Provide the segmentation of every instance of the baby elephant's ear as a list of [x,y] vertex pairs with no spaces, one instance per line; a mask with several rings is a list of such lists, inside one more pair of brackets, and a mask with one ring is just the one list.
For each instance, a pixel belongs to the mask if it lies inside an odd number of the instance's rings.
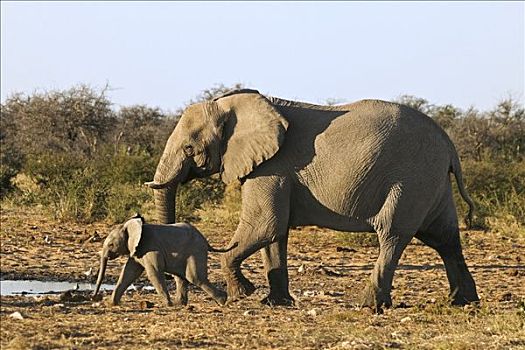
[[128,248],[130,252],[130,256],[135,255],[137,248],[141,238],[142,232],[142,222],[141,218],[137,218],[129,220],[126,224],[126,228],[128,235]]

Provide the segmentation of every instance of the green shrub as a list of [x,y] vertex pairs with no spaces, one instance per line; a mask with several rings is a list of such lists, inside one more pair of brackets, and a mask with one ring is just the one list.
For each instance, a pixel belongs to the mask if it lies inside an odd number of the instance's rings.
[[137,185],[153,179],[155,171],[159,158],[158,156],[155,157],[150,155],[144,151],[137,151],[133,153],[129,153],[122,148],[115,153],[111,153],[107,151],[93,160],[97,167],[100,168],[103,175],[109,182],[117,184],[133,184]]
[[2,199],[10,192],[14,189],[14,184],[13,186],[12,180],[19,172],[22,167],[22,158],[21,154],[14,149],[2,144],[1,146],[2,150],[0,157],[0,198]]
[[33,156],[49,152],[74,154],[78,157],[90,156],[96,153],[101,145],[111,140],[116,120],[114,113],[111,108],[111,102],[106,95],[106,89],[98,90],[85,85],[79,85],[67,90],[57,90],[41,92],[36,92],[31,95],[21,94],[15,94],[9,97],[2,106],[2,116],[12,120],[13,126],[16,131],[16,144],[25,156]]
[[88,163],[70,155],[60,154],[61,155],[46,154],[36,158],[32,157],[26,162],[25,171],[38,185],[39,191],[36,197],[40,203],[49,207],[55,218],[63,220],[92,221],[103,219],[106,215],[106,201],[109,191],[109,184],[102,175],[99,169]]
[[127,219],[135,213],[139,213],[146,214],[152,211],[153,207],[153,198],[152,191],[140,184],[139,185],[125,184],[113,184],[110,189],[106,204],[107,208],[107,217],[110,222],[115,223],[121,223]]
[[116,155],[108,153],[93,159],[82,159],[65,154],[45,154],[38,157],[31,157],[27,162],[24,170],[34,181],[37,185],[36,201],[49,207],[56,218],[64,220],[69,219],[80,221],[93,221],[107,218],[111,221],[118,222],[130,216],[133,212],[142,211],[143,206],[148,202],[152,203],[152,194],[143,186],[143,182],[152,178],[156,164],[156,160],[144,153],[130,155],[122,152]]
[[2,199],[14,188],[12,180],[19,172],[23,165],[24,157],[17,143],[16,127],[13,119],[13,115],[7,113],[6,108],[2,105],[0,112],[0,199]]
[[[466,187],[476,205],[475,218],[475,225],[494,231],[501,229],[510,228],[517,232],[523,232],[525,225],[525,161],[518,162],[486,161],[482,162],[470,161],[463,161],[463,170]],[[467,208],[464,202],[458,195],[456,190],[455,194],[459,212],[464,216]]]
[[224,195],[225,186],[218,175],[216,175],[208,178],[197,179],[183,185],[179,186],[176,197],[176,209],[177,221],[194,221],[200,219],[196,212],[199,209],[201,209],[204,203],[216,204],[220,202]]

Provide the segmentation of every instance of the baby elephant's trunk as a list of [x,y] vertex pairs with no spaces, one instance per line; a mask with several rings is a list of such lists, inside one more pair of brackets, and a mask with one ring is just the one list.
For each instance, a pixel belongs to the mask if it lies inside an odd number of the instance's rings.
[[98,276],[96,284],[96,287],[94,292],[93,297],[97,296],[98,293],[100,289],[107,265],[108,259],[109,258],[103,255],[101,257],[100,263],[100,267]]
[[208,244],[208,251],[212,252],[216,252],[221,253],[227,252],[233,249],[237,246],[238,246],[238,242],[236,242],[226,248],[222,249],[213,248],[212,246]]

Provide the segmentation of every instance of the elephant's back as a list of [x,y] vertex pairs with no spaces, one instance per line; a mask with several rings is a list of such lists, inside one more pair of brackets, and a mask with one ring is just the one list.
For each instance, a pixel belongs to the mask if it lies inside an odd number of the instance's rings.
[[317,110],[310,114],[290,114],[290,124],[287,136],[291,153],[296,152],[290,159],[299,160],[295,167],[298,181],[320,202],[331,210],[342,214],[362,217],[378,212],[391,187],[397,183],[411,184],[416,182],[422,188],[447,177],[450,160],[450,141],[447,135],[432,119],[420,112],[399,104],[378,100],[363,100],[348,105],[338,106],[337,110],[323,111]]

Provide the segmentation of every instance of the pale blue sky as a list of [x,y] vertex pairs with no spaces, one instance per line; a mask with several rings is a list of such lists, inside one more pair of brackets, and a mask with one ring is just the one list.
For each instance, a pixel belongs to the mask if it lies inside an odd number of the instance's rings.
[[524,102],[525,2],[466,2],[462,3],[424,2],[176,2],[97,2],[11,2],[1,1],[1,100],[13,92],[31,92],[39,89],[68,88],[79,82],[102,88],[107,82],[114,88],[109,94],[116,106],[142,103],[168,110],[175,110],[204,89],[219,83],[229,85],[239,82],[275,96],[318,103],[333,98],[349,101],[365,98],[393,99],[403,94],[413,94],[439,104],[451,103],[464,108],[473,105],[480,109],[490,108],[510,94]]

